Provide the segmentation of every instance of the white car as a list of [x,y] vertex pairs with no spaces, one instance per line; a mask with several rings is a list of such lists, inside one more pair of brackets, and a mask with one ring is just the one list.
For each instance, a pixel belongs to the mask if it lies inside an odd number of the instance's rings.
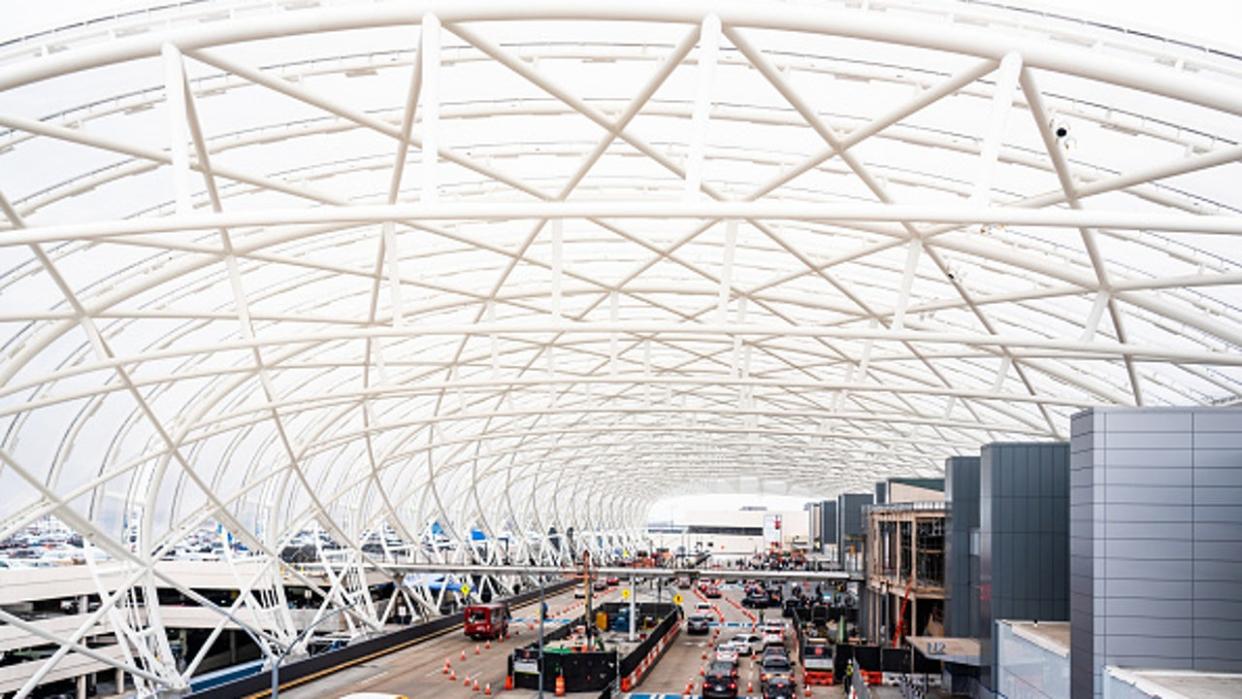
[[762,636],[752,633],[743,633],[732,636],[725,644],[734,647],[741,656],[749,656],[762,649]]
[[715,652],[714,660],[718,662],[725,662],[733,664],[737,663],[739,658],[739,654],[737,649],[727,644],[723,644],[718,646]]
[[759,627],[759,631],[764,634],[775,634],[783,637],[785,633],[785,626],[782,621],[766,621]]
[[778,634],[764,634],[762,638],[762,647],[765,649],[772,646],[777,646],[784,647],[784,639],[782,635]]

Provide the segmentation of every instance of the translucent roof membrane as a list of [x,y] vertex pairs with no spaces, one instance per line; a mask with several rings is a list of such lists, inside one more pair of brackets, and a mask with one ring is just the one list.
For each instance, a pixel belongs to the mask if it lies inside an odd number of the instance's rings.
[[891,475],[936,475],[944,459],[992,440],[1066,438],[1070,414],[1086,406],[1233,403],[1239,398],[1242,73],[1231,55],[1100,26],[982,6],[921,10],[904,3],[745,4],[638,1],[619,3],[187,3],[43,33],[0,46],[0,330],[1,522],[11,531],[52,510],[119,542],[130,525],[148,553],[213,520],[269,550],[316,525],[348,545],[385,526],[413,541],[437,522],[450,533],[629,532],[643,523],[649,503],[673,493],[744,491],[754,482],[784,483],[791,492],[824,497]]

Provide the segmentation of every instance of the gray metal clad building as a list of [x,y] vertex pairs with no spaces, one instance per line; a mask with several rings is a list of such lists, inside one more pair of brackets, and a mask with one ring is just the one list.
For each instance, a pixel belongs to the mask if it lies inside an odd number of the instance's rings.
[[948,637],[971,637],[977,624],[978,609],[973,592],[979,583],[978,556],[971,556],[971,535],[978,530],[980,518],[980,458],[976,456],[957,456],[946,459],[945,495],[947,509],[946,566],[946,589],[945,632]]
[[1071,622],[1071,698],[1090,699],[1102,696],[1101,672],[1107,666],[1226,672],[1242,672],[1242,412],[1236,408],[1093,408],[1072,417],[1071,561],[1073,612]]
[[974,636],[981,640],[981,682],[991,688],[995,654],[991,640],[994,621],[1001,619],[1068,621],[1070,614],[1069,587],[1069,443],[1060,442],[994,443],[982,447],[980,461],[979,583],[972,597],[979,602]]

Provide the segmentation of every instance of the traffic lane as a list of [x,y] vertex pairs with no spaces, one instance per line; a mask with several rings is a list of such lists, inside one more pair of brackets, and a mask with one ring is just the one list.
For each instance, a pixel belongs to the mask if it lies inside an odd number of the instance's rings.
[[[723,598],[709,599],[699,596],[692,590],[675,590],[683,596],[682,606],[687,616],[697,613],[696,607],[701,601],[709,604],[720,625],[712,628],[715,632],[705,635],[689,635],[684,629],[653,670],[637,687],[636,692],[655,694],[660,693],[683,694],[688,684],[692,684],[693,694],[700,694],[701,684],[700,669],[704,669],[715,651],[711,640],[724,640],[732,635],[749,629],[752,622],[746,615],[746,611],[728,602],[731,591],[722,590]],[[745,661],[739,665],[739,674],[744,673],[747,669]],[[741,677],[740,689],[745,693],[745,678]],[[734,601],[741,599],[733,592]]]
[[[475,641],[466,637],[459,625],[407,648],[379,657],[305,684],[282,691],[282,696],[309,699],[361,691],[402,693],[412,697],[461,697],[474,695],[473,680],[478,679],[481,691],[490,682],[494,693],[502,688],[509,654],[514,648],[529,642],[536,636],[537,601],[514,609],[510,640],[488,643]],[[581,614],[584,601],[574,599],[572,590],[548,597],[549,619],[568,619]],[[604,601],[612,601],[619,594],[614,590],[604,596]],[[449,660],[449,673],[443,673],[445,660]],[[470,685],[460,684],[469,677]]]

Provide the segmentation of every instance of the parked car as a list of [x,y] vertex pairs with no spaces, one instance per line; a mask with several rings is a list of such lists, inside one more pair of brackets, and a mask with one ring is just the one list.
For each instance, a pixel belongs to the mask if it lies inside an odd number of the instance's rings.
[[705,635],[709,633],[711,620],[707,616],[696,614],[688,617],[686,623],[686,633],[692,635]]

